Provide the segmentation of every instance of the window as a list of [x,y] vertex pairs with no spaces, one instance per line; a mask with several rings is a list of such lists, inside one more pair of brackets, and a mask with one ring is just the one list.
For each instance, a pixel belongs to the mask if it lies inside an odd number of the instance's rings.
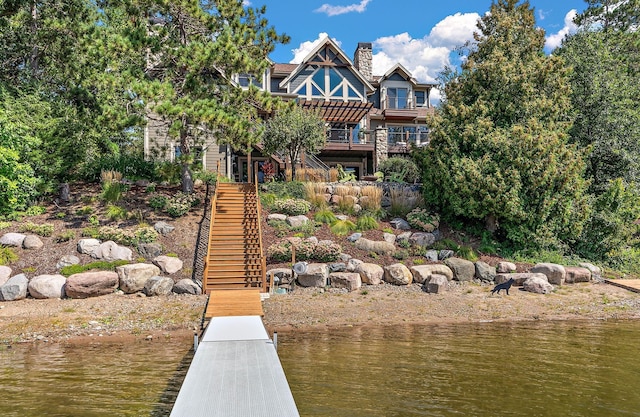
[[424,91],[415,91],[415,100],[416,106],[424,106],[426,103],[426,99],[425,101],[426,95]]
[[408,92],[408,88],[387,88],[387,100],[388,108],[393,109],[403,109],[407,108],[408,100],[407,102]]
[[252,84],[258,88],[262,88],[262,79],[252,75],[248,74],[242,74],[238,75],[238,82],[240,86],[245,88],[250,87],[248,86]]
[[399,142],[405,144],[410,143],[414,143],[418,145],[428,143],[428,133],[429,131],[426,125],[407,125],[405,126],[399,125],[397,126],[387,126],[388,143],[393,145]]

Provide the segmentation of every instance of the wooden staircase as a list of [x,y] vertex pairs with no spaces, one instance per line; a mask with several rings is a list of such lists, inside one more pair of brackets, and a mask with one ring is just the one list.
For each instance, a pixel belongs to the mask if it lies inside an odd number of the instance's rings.
[[208,250],[203,279],[203,291],[207,293],[217,290],[258,289],[262,292],[268,292],[266,280],[266,268],[263,254],[261,236],[260,205],[256,185],[245,183],[226,183],[218,182],[212,204]]

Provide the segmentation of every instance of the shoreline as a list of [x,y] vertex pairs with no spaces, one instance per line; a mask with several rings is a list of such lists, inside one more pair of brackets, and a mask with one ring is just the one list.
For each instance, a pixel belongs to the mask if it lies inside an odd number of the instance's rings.
[[[509,295],[490,295],[491,285],[451,282],[448,291],[441,294],[427,294],[416,284],[403,287],[390,285],[368,286],[351,293],[333,289],[299,288],[288,294],[274,294],[264,302],[264,323],[269,333],[309,332],[340,328],[400,325],[447,325],[496,322],[544,321],[575,320],[583,321],[640,319],[640,294],[604,283],[573,284],[561,286],[551,294],[543,295],[524,292],[514,287]],[[70,343],[77,344],[167,340],[190,337],[199,329],[207,296],[174,295],[166,297],[147,297],[114,294],[95,298],[77,299],[23,300],[0,304],[0,347],[28,343]]]

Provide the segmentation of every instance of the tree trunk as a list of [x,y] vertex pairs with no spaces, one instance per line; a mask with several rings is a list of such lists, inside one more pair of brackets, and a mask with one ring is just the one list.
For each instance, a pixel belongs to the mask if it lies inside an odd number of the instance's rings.
[[188,163],[182,163],[182,173],[181,177],[182,189],[183,192],[189,194],[193,193],[194,189],[194,184],[192,174],[189,167]]
[[69,183],[63,183],[61,184],[60,185],[60,195],[59,197],[61,202],[66,203],[70,202],[70,188]]

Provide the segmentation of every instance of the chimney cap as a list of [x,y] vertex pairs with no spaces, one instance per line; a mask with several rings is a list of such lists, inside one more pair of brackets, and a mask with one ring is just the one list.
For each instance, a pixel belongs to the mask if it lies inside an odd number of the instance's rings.
[[357,47],[359,48],[357,49],[372,49],[372,43],[370,42],[359,42]]

